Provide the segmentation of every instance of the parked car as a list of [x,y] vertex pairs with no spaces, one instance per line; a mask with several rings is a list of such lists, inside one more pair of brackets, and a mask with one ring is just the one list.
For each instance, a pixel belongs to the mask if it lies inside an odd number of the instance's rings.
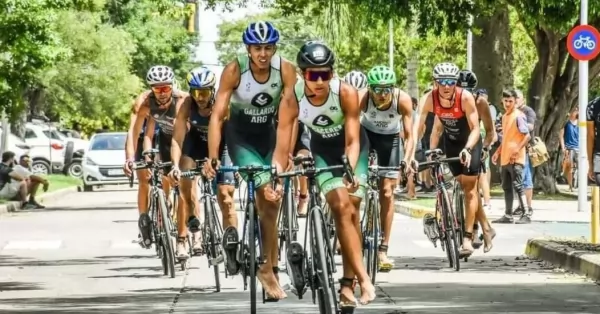
[[[21,156],[26,154],[29,155],[31,147],[28,145],[21,139],[17,136],[11,133],[9,133],[7,140],[6,150],[11,151],[15,153],[17,160]],[[0,139],[2,135],[2,129],[0,129]]]
[[127,132],[109,132],[96,134],[91,137],[89,146],[84,153],[82,165],[82,172],[83,190],[87,192],[92,191],[94,186],[98,186],[118,184],[129,184],[129,178],[124,174],[123,167],[125,160],[125,156],[124,152]]
[[64,166],[64,149],[65,145],[60,137],[47,128],[49,127],[30,123],[26,123],[25,140],[26,143],[31,146],[31,154],[37,156],[32,158],[32,172],[40,174],[50,174],[56,172],[60,172]]

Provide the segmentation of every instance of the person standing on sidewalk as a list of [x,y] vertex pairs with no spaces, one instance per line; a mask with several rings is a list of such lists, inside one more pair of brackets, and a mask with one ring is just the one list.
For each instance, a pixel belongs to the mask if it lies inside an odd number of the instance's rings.
[[[528,147],[527,146],[526,152],[524,169],[523,178],[523,184],[524,190],[526,197],[526,203],[528,209],[532,208],[533,188],[533,168],[530,162]],[[534,110],[530,107],[526,105],[523,93],[521,90],[516,89],[515,91],[517,95],[517,108],[525,115],[530,133],[530,144],[533,137],[534,128],[536,120],[536,114]],[[512,213],[516,216],[522,216],[525,212],[524,207],[520,207]]]
[[567,181],[570,191],[573,191],[573,180],[578,178],[573,178],[573,174],[572,170],[577,161],[578,156],[579,138],[579,128],[577,124],[579,116],[577,106],[569,113],[569,119],[566,123],[563,129],[561,129],[559,138],[561,150],[563,153],[563,159],[562,168],[563,174]]
[[[525,114],[516,108],[517,94],[515,90],[510,89],[503,92],[503,103],[506,111],[502,118],[503,140],[499,147],[492,157],[492,162],[496,165],[500,157],[502,187],[504,191],[505,205],[505,215],[492,223],[513,223],[512,210],[514,196],[513,191],[517,191],[520,207],[523,208],[526,201],[524,193],[524,182],[523,182],[527,155],[526,150],[527,145],[531,137]],[[531,222],[532,209],[528,206],[528,211],[521,216],[517,223],[524,224]]]

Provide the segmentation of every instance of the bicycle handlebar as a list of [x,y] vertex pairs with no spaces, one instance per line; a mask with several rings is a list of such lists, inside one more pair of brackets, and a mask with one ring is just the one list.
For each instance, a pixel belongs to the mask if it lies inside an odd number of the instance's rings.
[[460,157],[453,157],[449,158],[439,158],[434,160],[421,163],[419,166],[418,172],[421,172],[425,170],[430,167],[443,163],[445,163],[460,162],[462,158]]
[[270,165],[250,165],[246,166],[220,166],[218,170],[217,171],[222,173],[231,172],[252,173],[262,172],[267,171],[271,171],[276,168],[275,167]]
[[341,157],[342,164],[318,168],[314,167],[314,159],[310,156],[300,156],[293,158],[294,164],[296,164],[296,162],[301,163],[310,162],[313,166],[308,167],[292,171],[280,173],[277,173],[277,169],[273,167],[271,174],[273,179],[278,178],[287,178],[297,176],[301,176],[314,177],[323,172],[335,170],[343,170],[345,178],[352,184],[354,184],[354,177],[353,172],[346,154]]

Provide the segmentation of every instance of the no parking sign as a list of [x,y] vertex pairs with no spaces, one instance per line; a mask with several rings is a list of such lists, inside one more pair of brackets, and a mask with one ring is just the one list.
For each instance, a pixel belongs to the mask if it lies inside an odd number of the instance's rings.
[[568,35],[567,40],[567,47],[571,56],[577,60],[582,61],[589,61],[597,57],[600,52],[600,32],[592,26],[588,25],[579,25],[572,29]]

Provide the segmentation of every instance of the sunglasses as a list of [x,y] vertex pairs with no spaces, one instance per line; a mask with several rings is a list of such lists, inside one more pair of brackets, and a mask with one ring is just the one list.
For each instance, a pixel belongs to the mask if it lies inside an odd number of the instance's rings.
[[443,86],[455,86],[457,84],[457,80],[455,79],[438,79],[437,78],[436,83]]
[[376,94],[381,94],[386,95],[392,93],[393,89],[392,87],[372,87],[371,90]]
[[170,85],[166,85],[162,86],[155,86],[151,87],[152,91],[156,94],[164,94],[168,93],[172,91],[172,86]]
[[304,74],[304,80],[314,82],[319,81],[320,78],[323,81],[329,81],[333,76],[333,72],[331,71],[305,71]]
[[190,92],[193,98],[205,98],[209,97],[212,93],[212,89],[191,89]]

